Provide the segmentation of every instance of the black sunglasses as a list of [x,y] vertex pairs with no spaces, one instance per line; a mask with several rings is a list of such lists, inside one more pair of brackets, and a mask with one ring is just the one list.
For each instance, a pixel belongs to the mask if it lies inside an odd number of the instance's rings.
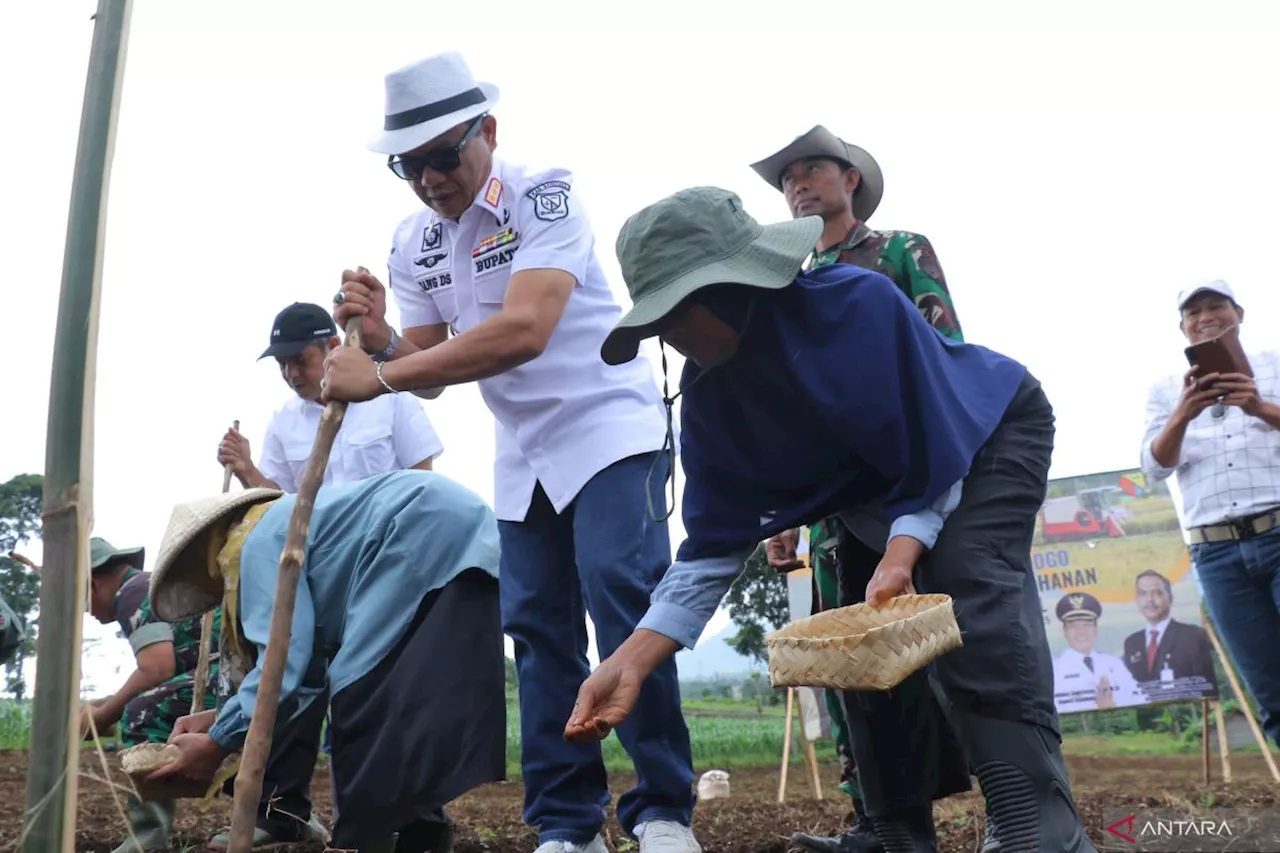
[[417,180],[425,168],[440,173],[449,173],[459,168],[461,164],[461,151],[465,146],[479,131],[487,113],[477,117],[459,142],[451,146],[432,149],[420,156],[392,155],[388,157],[388,166],[397,177],[406,180]]

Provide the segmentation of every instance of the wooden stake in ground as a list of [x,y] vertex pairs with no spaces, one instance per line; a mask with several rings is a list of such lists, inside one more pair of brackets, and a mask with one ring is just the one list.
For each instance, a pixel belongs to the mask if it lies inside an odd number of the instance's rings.
[[1206,699],[1201,701],[1202,756],[1204,785],[1208,786],[1211,782],[1211,753],[1209,737],[1209,721],[1210,701]]
[[1205,619],[1204,626],[1234,691],[1241,709],[1258,743],[1264,759],[1275,781],[1280,782],[1280,773],[1271,754],[1269,746],[1254,716],[1249,703],[1249,696],[1241,688],[1228,658],[1210,620]]
[[[275,725],[296,597],[312,511],[334,441],[343,421],[347,403],[332,400],[324,408],[312,450],[302,477],[279,565],[277,586],[269,635],[257,697],[237,774],[228,853],[250,853],[254,826],[263,784],[263,776]],[[359,348],[361,319],[357,316],[348,321],[344,346]]]
[[1229,755],[1229,745],[1221,703],[1220,699],[1213,702],[1218,743],[1221,759],[1224,783],[1231,783],[1231,771]]
[[777,803],[783,803],[785,799],[785,794],[790,757],[790,752],[792,736],[793,714],[795,687],[788,687],[786,706],[784,742],[777,799]]
[[[194,714],[204,711],[204,695],[208,685],[211,652],[210,641],[213,631],[214,610],[209,610],[203,615],[201,623],[201,644],[199,650],[197,664],[193,677],[193,696],[190,714]],[[233,467],[228,463],[224,468],[222,487],[222,494],[229,493]],[[232,429],[239,430],[239,420],[234,420]]]
[[93,417],[101,277],[109,183],[132,5],[130,0],[99,0],[94,21],[70,200],[49,394],[43,500],[44,563],[39,603],[40,623],[24,822],[20,843],[22,853],[70,853],[74,852],[81,709],[79,696],[82,625],[89,574],[89,537],[92,523]]

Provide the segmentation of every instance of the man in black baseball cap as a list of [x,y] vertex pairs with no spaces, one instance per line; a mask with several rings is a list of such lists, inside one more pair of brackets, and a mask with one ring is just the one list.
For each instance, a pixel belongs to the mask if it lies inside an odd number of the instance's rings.
[[[320,383],[323,377],[325,357],[328,351],[341,343],[331,314],[316,304],[295,302],[278,313],[273,323],[269,344],[258,359],[274,357],[279,365],[282,377],[303,401],[318,401],[320,397]],[[273,477],[274,471],[262,471],[253,463],[249,440],[233,427],[226,432],[219,446],[218,459],[219,465],[231,465],[233,473],[245,488],[259,487],[289,489],[289,484],[277,482]]]
[[276,316],[271,333],[270,344],[259,358],[274,357],[278,359],[291,359],[310,346],[317,346],[323,350],[330,339],[337,338],[338,332],[330,313],[315,304],[296,302],[283,310]]

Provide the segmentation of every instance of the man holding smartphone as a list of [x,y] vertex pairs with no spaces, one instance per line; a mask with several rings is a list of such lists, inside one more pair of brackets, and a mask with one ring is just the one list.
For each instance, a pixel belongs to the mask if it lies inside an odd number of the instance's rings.
[[[1141,448],[1141,466],[1148,477],[1159,481],[1175,475],[1180,493],[1185,534],[1210,612],[1238,668],[1261,707],[1264,731],[1280,747],[1280,350],[1234,354],[1235,372],[1210,372],[1204,363],[1191,367],[1185,374],[1166,378],[1152,386],[1147,405],[1147,426]],[[1230,340],[1245,315],[1228,283],[1214,281],[1179,294],[1180,327],[1192,347],[1226,334]]]

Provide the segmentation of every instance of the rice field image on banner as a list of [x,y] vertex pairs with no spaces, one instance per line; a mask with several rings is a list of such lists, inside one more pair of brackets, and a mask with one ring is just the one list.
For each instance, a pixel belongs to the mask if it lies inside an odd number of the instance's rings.
[[1060,714],[1218,698],[1213,647],[1203,627],[1200,597],[1173,500],[1165,483],[1149,483],[1140,471],[1119,471],[1052,480],[1038,518],[1031,556],[1053,660],[1055,701]]

